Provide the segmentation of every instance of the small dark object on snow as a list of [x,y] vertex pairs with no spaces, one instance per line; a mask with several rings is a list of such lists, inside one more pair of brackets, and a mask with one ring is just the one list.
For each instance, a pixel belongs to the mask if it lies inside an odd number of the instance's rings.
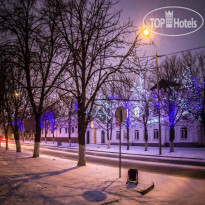
[[126,184],[130,183],[131,182],[132,184],[134,181],[137,186],[138,182],[138,170],[136,169],[129,169],[128,172],[127,183]]

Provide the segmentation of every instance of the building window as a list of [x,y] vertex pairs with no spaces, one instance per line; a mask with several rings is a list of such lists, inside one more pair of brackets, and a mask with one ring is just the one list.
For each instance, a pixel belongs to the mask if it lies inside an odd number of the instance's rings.
[[138,140],[139,140],[139,130],[135,130],[135,138],[133,139]]
[[187,128],[185,127],[183,128],[181,128],[181,139],[187,139]]
[[120,138],[120,131],[116,131],[116,139],[119,140]]
[[127,140],[128,138],[127,132],[124,132],[124,140]]
[[154,129],[154,138],[156,141],[159,137],[159,134],[158,129]]
[[105,132],[103,130],[101,133],[101,143],[104,144],[105,142]]
[[65,133],[67,133],[67,128],[65,128]]
[[59,131],[61,135],[61,127],[59,130]]

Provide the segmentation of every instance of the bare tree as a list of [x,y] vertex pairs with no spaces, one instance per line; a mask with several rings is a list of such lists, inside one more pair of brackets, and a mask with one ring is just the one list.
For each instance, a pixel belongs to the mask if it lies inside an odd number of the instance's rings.
[[137,122],[143,125],[144,130],[145,150],[146,151],[148,151],[148,127],[152,124],[153,124],[152,116],[151,114],[153,110],[152,98],[152,94],[150,90],[149,91],[150,86],[149,81],[149,77],[147,71],[146,73],[145,71],[144,76],[142,72],[141,77],[138,83],[134,83],[133,87],[132,88],[132,99],[136,100],[134,103],[135,107],[134,110],[136,121]]
[[131,22],[124,24],[120,23],[120,12],[115,12],[111,9],[115,6],[115,2],[108,0],[96,0],[92,1],[80,0],[81,1],[73,0],[69,1],[63,0],[59,5],[60,21],[58,25],[60,33],[64,41],[65,52],[69,52],[72,57],[72,61],[67,70],[67,74],[71,79],[67,82],[67,86],[77,100],[78,104],[78,130],[79,152],[78,165],[82,166],[86,165],[85,152],[85,136],[86,128],[90,120],[97,94],[103,84],[110,79],[111,75],[117,72],[131,72],[131,68],[135,67],[129,62],[133,59],[127,57],[133,55],[132,50],[139,45],[139,35],[134,37],[132,43],[126,41],[127,37],[131,35]]
[[2,74],[6,72],[6,70],[8,63],[8,59],[6,55],[5,57],[6,51],[6,50],[3,45],[1,45],[0,50],[0,124],[3,129],[6,140],[6,150],[8,150],[8,133],[10,125],[8,121],[8,115],[6,111],[5,110],[4,101],[4,97],[6,90],[6,79],[4,75]]
[[114,79],[110,82],[106,83],[107,84],[103,86],[101,90],[101,93],[98,94],[98,99],[96,103],[97,105],[97,114],[95,118],[96,122],[97,122],[98,126],[105,130],[107,136],[108,150],[111,146],[111,142],[112,138],[113,130],[116,125],[114,122],[115,122],[115,116],[114,118],[115,112],[115,110],[117,106],[118,102],[117,103],[115,98],[116,90],[116,83]]
[[14,134],[14,137],[16,145],[16,150],[17,152],[21,152],[20,139],[20,131],[24,130],[23,129],[23,121],[26,115],[28,103],[27,94],[25,91],[25,90],[19,88],[13,80],[7,80],[7,91],[4,95],[4,99],[3,97],[4,102],[4,106],[6,113],[7,111],[8,118],[8,122]]
[[[67,95],[62,97],[59,106],[60,111],[61,109],[61,115],[60,113],[59,118],[63,119],[64,123],[64,125],[68,131],[68,136],[69,148],[71,145],[71,134],[74,130],[74,129],[77,125],[77,103],[74,97]],[[61,124],[62,126],[62,121]]]
[[132,87],[133,83],[135,80],[133,77],[132,79],[130,75],[129,77],[125,75],[123,76],[119,76],[120,80],[119,78],[118,86],[117,86],[115,94],[117,98],[119,98],[121,101],[122,106],[126,107],[127,115],[125,122],[122,124],[125,126],[126,130],[126,136],[125,136],[127,140],[127,150],[129,150],[129,146],[130,142],[129,143],[130,135],[130,128],[132,124],[133,120],[132,103],[131,101],[132,97]]
[[[1,113],[2,122],[4,129],[4,130],[6,137],[6,146],[8,149],[8,131],[9,127],[11,128],[14,134],[14,136],[16,144],[16,150],[17,152],[21,152],[20,140],[20,131],[22,128],[23,120],[26,114],[28,103],[27,93],[22,89],[20,88],[18,83],[14,80],[14,77],[19,80],[23,77],[21,72],[16,72],[12,63],[11,64],[12,59],[11,54],[9,50],[5,50],[6,48],[5,46],[1,53],[0,75],[1,89],[0,95]],[[10,77],[6,77],[6,76],[9,72]]]
[[183,85],[183,65],[180,58],[177,58],[177,56],[173,56],[169,58],[168,57],[163,61],[160,67],[161,67],[160,74],[161,81],[159,82],[160,92],[160,103],[165,115],[168,116],[169,120],[168,127],[169,125],[170,135],[170,152],[174,152],[174,146],[173,144],[175,136],[175,132],[174,129],[176,124],[180,121],[182,114],[185,110],[185,105],[184,96],[186,96],[186,90],[184,86]]
[[196,119],[200,122],[201,128],[201,135],[199,139],[199,146],[204,146],[205,144],[205,108],[204,110],[205,104],[205,54],[202,52],[191,54],[190,52],[188,53],[183,54],[183,60],[184,70],[183,75],[185,87],[188,91],[186,97],[185,95],[186,104],[186,108],[189,113]]
[[[7,2],[8,1],[1,0],[0,13],[0,30],[8,39],[7,44],[13,48],[15,59],[13,62],[17,69],[24,73],[25,77],[23,81],[18,81],[22,87],[26,89],[27,91],[35,120],[35,141],[33,157],[39,157],[40,138],[41,136],[40,119],[42,114],[46,108],[44,106],[44,102],[60,84],[63,77],[62,73],[63,73],[66,63],[61,55],[61,41],[57,31],[57,15],[56,8],[52,6],[54,2],[46,0],[42,2],[34,0],[15,0]],[[62,60],[64,63],[64,67],[61,67]]]

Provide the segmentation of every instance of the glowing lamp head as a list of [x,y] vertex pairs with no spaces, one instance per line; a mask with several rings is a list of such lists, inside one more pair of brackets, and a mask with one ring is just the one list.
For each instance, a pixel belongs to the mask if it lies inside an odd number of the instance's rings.
[[149,30],[145,29],[143,32],[145,36],[149,36],[150,34]]
[[15,96],[18,97],[19,95],[19,93],[17,92],[15,92]]

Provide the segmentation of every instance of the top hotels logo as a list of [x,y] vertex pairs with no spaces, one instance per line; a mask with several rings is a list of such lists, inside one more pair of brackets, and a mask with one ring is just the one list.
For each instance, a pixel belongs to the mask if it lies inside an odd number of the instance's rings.
[[163,7],[153,10],[146,14],[144,18],[143,17],[143,22],[146,28],[152,32],[162,35],[169,36],[182,36],[190,34],[195,32],[201,28],[203,26],[204,22],[202,15],[195,11],[191,9],[183,7],[174,6],[171,6],[167,7]]

